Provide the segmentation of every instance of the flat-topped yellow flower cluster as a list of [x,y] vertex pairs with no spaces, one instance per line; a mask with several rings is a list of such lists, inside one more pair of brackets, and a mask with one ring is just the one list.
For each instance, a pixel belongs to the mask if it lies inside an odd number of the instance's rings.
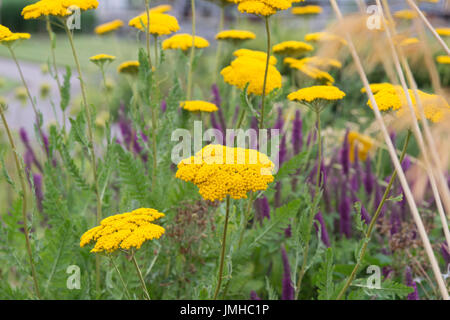
[[151,222],[164,216],[165,215],[154,209],[146,208],[141,208],[130,212],[114,215],[106,218],[101,221],[100,225],[89,230],[82,235],[80,242],[80,247],[84,247],[92,242],[96,243],[91,252],[95,253],[103,252],[110,253],[120,249],[128,250],[132,248],[139,249],[145,241],[159,239],[165,232],[164,228]]
[[95,28],[94,32],[99,35],[107,34],[119,29],[120,28],[124,25],[124,22],[122,20],[118,19],[100,25]]
[[245,40],[254,39],[257,37],[256,36],[253,32],[245,30],[225,30],[218,33],[215,38],[218,40]]
[[64,17],[73,14],[73,9],[76,8],[84,11],[97,8],[99,4],[97,0],[41,0],[33,4],[25,7],[22,11],[22,16],[26,19],[35,19],[39,18],[43,16],[55,16]]
[[285,10],[291,7],[293,1],[287,0],[234,0],[238,5],[238,10],[243,13],[254,14],[264,16],[269,16],[274,14],[280,10]]
[[301,41],[285,41],[275,45],[274,45],[272,49],[274,53],[289,55],[297,55],[302,53],[311,51],[314,49],[311,45]]
[[313,86],[301,89],[288,95],[288,99],[295,101],[304,102],[314,102],[318,100],[328,100],[330,101],[335,100],[339,100],[345,97],[346,94],[338,88],[333,86]]
[[178,165],[178,170],[175,176],[182,180],[194,183],[199,188],[199,192],[204,199],[212,201],[219,200],[223,200],[226,196],[230,196],[235,199],[246,198],[249,191],[254,191],[265,190],[274,179],[272,174],[274,167],[274,163],[264,154],[252,149],[234,148],[218,145],[208,145],[191,157],[183,160]]
[[178,22],[176,18],[170,15],[163,13],[152,11],[151,10],[147,13],[144,13],[134,18],[129,21],[129,26],[130,26],[145,32],[148,26],[148,17],[150,20],[149,33],[157,36],[168,35],[179,30],[180,28]]
[[181,107],[186,110],[192,112],[214,112],[218,110],[218,108],[215,104],[205,101],[197,100],[194,100],[190,101],[185,101],[180,103]]
[[[185,51],[190,48],[192,47],[192,35],[188,34],[177,34],[163,41],[162,46],[163,50],[172,49],[179,49],[183,51]],[[195,36],[194,44],[196,48],[204,48],[209,46],[209,42],[205,39],[204,38],[199,36]]]

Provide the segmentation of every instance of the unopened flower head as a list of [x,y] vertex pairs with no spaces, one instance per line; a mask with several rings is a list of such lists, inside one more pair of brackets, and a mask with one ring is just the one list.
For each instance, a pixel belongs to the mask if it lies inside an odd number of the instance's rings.
[[273,182],[274,178],[272,174],[275,165],[266,155],[257,151],[252,149],[236,148],[228,147],[221,145],[208,145],[198,152],[192,157],[182,160],[178,165],[178,170],[175,176],[182,180],[193,183],[199,188],[199,192],[204,199],[212,201],[219,200],[223,200],[226,196],[230,196],[235,199],[246,198],[249,191],[258,191],[267,189],[269,183]]
[[80,247],[83,247],[95,241],[95,245],[91,252],[94,253],[111,253],[119,249],[128,250],[133,248],[138,249],[148,240],[159,239],[165,232],[164,228],[151,222],[157,219],[164,217],[164,214],[154,209],[146,208],[141,208],[130,212],[114,215],[106,218],[101,221],[100,225],[89,230],[81,236]]

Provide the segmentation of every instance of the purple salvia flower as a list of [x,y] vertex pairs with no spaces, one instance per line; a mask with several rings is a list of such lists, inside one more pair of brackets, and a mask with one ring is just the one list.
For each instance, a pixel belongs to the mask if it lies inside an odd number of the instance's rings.
[[407,300],[420,300],[418,293],[417,286],[414,280],[413,279],[411,268],[408,266],[407,265],[405,272],[405,279],[406,285],[413,288],[414,290],[415,291],[411,293],[407,296]]
[[[375,192],[374,207],[374,211],[375,213],[378,208],[379,204],[381,203],[382,197],[382,191],[381,186],[377,183],[376,182],[375,188]],[[384,216],[386,208],[384,205],[380,213],[380,217]]]
[[[324,246],[330,247],[330,241],[329,237],[324,220],[321,212],[320,211],[316,214],[315,218],[320,225],[321,237],[322,242],[326,245]],[[317,233],[319,229],[319,228],[316,222],[314,225],[316,229]]]
[[129,148],[130,144],[132,143],[133,137],[132,129],[130,127],[128,122],[124,117],[120,117],[119,120],[119,127],[126,147]]
[[393,273],[394,270],[390,266],[386,266],[382,268],[382,273],[385,279],[390,278]]
[[[250,125],[250,128],[256,132],[256,141],[253,140],[253,138],[251,138],[250,144],[249,148],[257,150],[258,148],[259,143],[258,142],[258,131],[259,133],[258,126],[258,121],[256,117],[252,117]],[[253,137],[252,135],[251,137]]]
[[223,135],[223,130],[221,126],[217,121],[214,113],[211,113],[211,125],[213,128],[218,130],[222,132]]
[[284,230],[285,236],[286,238],[290,238],[292,235],[292,231],[291,224],[289,224],[289,226]]
[[28,148],[25,152],[23,161],[24,159],[25,168],[28,174],[31,170],[31,167],[33,163],[35,158],[33,153]]
[[282,245],[281,249],[282,253],[283,270],[284,268],[282,283],[282,300],[294,300],[294,288],[292,284],[291,277],[291,271],[289,262],[287,254],[285,249]]
[[302,126],[303,128],[302,120],[300,112],[300,110],[297,110],[295,116],[293,123],[292,134],[292,142],[294,153],[294,155],[297,155],[302,149],[303,145],[303,141]]
[[411,159],[406,155],[404,159],[401,164],[402,168],[404,172],[408,171],[408,170],[411,166]]
[[280,167],[286,160],[287,152],[286,140],[286,136],[284,135],[281,140],[279,152],[279,163]]
[[395,148],[396,145],[396,140],[397,136],[395,131],[392,131],[390,134],[390,138]]
[[261,300],[261,299],[253,289],[250,293],[250,299],[253,300]]
[[[233,126],[236,126],[237,124],[238,118],[240,111],[240,107],[237,105],[236,105],[233,116],[232,121]],[[219,107],[219,111],[221,110]],[[226,127],[225,125],[224,128]]]
[[217,112],[218,117],[220,125],[223,127],[221,128],[225,128],[227,127],[226,124],[225,118],[223,113],[222,108],[219,108]]
[[161,102],[161,105],[160,105],[162,113],[165,113],[167,109],[167,104],[166,100],[163,99]]
[[258,198],[261,210],[261,217],[262,221],[265,217],[266,218],[270,220],[270,208],[267,197],[266,196],[262,196],[264,197]]
[[42,176],[39,174],[33,174],[33,181],[35,189],[35,193],[37,205],[39,212],[42,212],[43,208],[42,204],[43,200],[42,183]]
[[348,140],[349,130],[347,129],[344,139],[340,154],[340,161],[345,175],[348,176],[349,172],[350,164],[349,154],[350,150],[349,142]]
[[365,163],[365,166],[364,185],[367,195],[369,195],[369,197],[372,193],[374,188],[374,179],[371,166],[371,160],[368,156]]
[[31,146],[26,130],[24,128],[20,128],[19,130],[19,134],[22,141],[25,146],[25,150],[24,161],[27,169],[29,170],[31,169],[31,165],[34,163],[38,169],[38,170],[42,172],[42,167],[38,160],[32,147]]
[[49,155],[49,141],[48,136],[43,133],[41,133],[44,147],[46,154]]
[[213,84],[211,88],[211,89],[213,96],[213,103],[218,107],[220,107],[222,102],[218,86],[215,84]]
[[354,151],[354,158],[353,167],[354,173],[352,176],[351,180],[351,184],[352,190],[356,192],[358,191],[360,187],[360,183],[361,175],[362,175],[360,163],[359,161],[358,150],[357,146],[355,146]]
[[370,224],[371,220],[371,218],[367,210],[363,204],[361,204],[361,219],[368,225]]
[[344,187],[341,192],[341,200],[339,205],[340,223],[339,222],[340,233],[344,235],[348,238],[352,237],[351,236],[351,217],[350,215],[351,211],[351,207],[350,198],[347,196],[345,187]]
[[390,232],[391,236],[399,232],[401,227],[401,221],[399,216],[397,212],[396,211],[392,211],[392,212],[390,215],[390,221],[391,227]]
[[283,128],[284,122],[282,114],[282,108],[278,108],[277,113],[278,111],[278,116],[273,128],[273,129],[277,129],[281,130]]

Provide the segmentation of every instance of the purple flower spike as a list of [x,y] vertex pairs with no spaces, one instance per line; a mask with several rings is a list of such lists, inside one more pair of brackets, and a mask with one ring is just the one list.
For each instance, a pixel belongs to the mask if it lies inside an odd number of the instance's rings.
[[415,291],[411,293],[407,296],[407,300],[420,300],[417,289],[417,286],[414,280],[413,280],[411,268],[408,266],[407,265],[405,272],[405,277],[406,285],[413,288],[414,290]]
[[222,102],[218,86],[215,84],[213,84],[211,88],[211,89],[213,96],[213,103],[218,107],[220,107]]
[[300,112],[300,110],[297,110],[296,113],[295,118],[293,122],[292,137],[292,142],[294,153],[294,155],[297,155],[302,150],[303,144],[303,139],[302,126],[303,128],[302,120]]
[[161,102],[161,110],[163,113],[166,112],[167,108],[167,104],[166,100],[163,99]]
[[374,178],[372,172],[371,164],[371,160],[369,157],[366,159],[365,166],[364,185],[367,195],[371,195],[373,191],[374,187]]
[[292,229],[290,223],[289,226],[284,230],[285,236],[286,238],[290,238],[292,235]]
[[281,130],[283,128],[284,122],[282,114],[282,108],[278,108],[278,116],[273,128],[273,129],[277,129]]
[[250,293],[250,299],[253,300],[261,300],[261,299],[253,289]]
[[340,233],[344,235],[348,238],[352,237],[351,236],[351,215],[350,217],[351,210],[351,206],[350,199],[347,195],[345,189],[343,189],[341,193],[341,200],[339,205],[340,223],[339,228],[340,226]]
[[282,258],[284,273],[283,271],[282,290],[282,300],[294,300],[294,290],[291,279],[291,271],[289,262],[287,254],[285,249],[282,245],[281,249],[282,253]]
[[408,171],[408,170],[411,166],[411,159],[406,155],[403,161],[402,162],[402,168],[404,172]]
[[43,208],[42,204],[43,200],[42,183],[42,176],[39,174],[34,174],[33,177],[33,181],[35,189],[35,194],[37,202],[37,205],[39,212],[42,212]]
[[349,130],[347,129],[344,139],[340,154],[340,161],[345,175],[348,176],[349,172],[350,164],[349,153],[350,148],[349,144],[348,139]]
[[261,198],[256,199],[254,203],[257,214],[257,219],[262,225],[262,223],[265,217],[266,218],[270,220],[270,207],[266,196],[262,196]]
[[223,130],[221,126],[217,121],[214,113],[211,113],[211,124],[213,128],[221,131],[223,135]]
[[361,204],[361,219],[368,225],[370,224],[371,220],[371,218],[368,212],[365,207]]
[[[330,242],[329,237],[324,220],[321,212],[320,211],[316,214],[315,218],[320,224],[321,235],[321,239],[324,244],[328,247],[330,247]],[[315,222],[314,226],[315,226],[317,233],[319,229],[317,224]]]

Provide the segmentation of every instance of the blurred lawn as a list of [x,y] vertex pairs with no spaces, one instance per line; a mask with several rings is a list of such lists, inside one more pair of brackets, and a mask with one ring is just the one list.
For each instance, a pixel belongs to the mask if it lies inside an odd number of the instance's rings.
[[[75,43],[78,55],[83,68],[90,70],[97,68],[94,64],[88,63],[91,56],[102,53],[114,55],[117,57],[116,66],[120,63],[126,60],[137,60],[138,50],[139,45],[136,38],[117,38],[113,36],[101,37],[90,35],[85,35],[75,34]],[[32,36],[30,40],[24,41],[18,45],[15,49],[17,56],[20,60],[30,61],[42,64],[47,63],[51,56],[50,49],[50,42],[48,37],[44,34]],[[57,64],[62,67],[68,65],[73,68],[75,67],[71,49],[69,42],[66,36],[58,33],[56,41],[56,56]],[[10,57],[8,49],[0,45],[0,56],[6,57]]]

